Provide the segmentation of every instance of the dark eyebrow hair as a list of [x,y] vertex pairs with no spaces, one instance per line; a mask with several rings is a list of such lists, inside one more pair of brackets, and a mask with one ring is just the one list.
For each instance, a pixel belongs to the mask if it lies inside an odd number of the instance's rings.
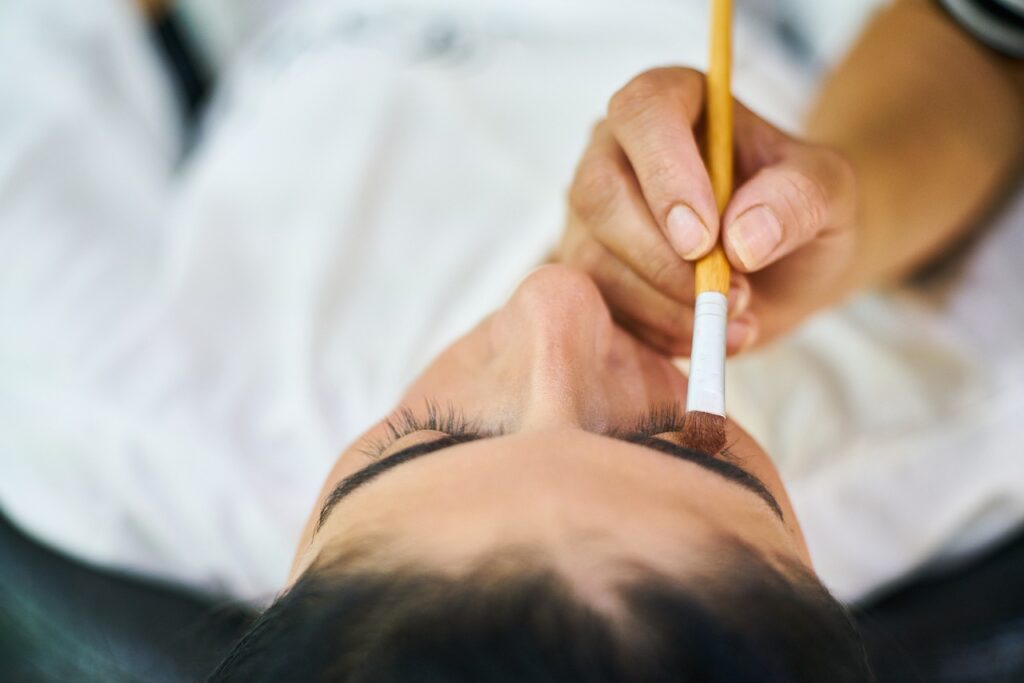
[[780,505],[763,482],[749,471],[730,461],[716,457],[713,454],[689,448],[661,438],[640,435],[634,436],[618,437],[622,440],[655,450],[695,464],[733,483],[737,484],[759,496],[780,520],[785,521],[784,515]]
[[[718,458],[711,454],[691,449],[664,439],[640,434],[624,435],[610,434],[609,437],[662,453],[694,464],[750,491],[762,499],[779,519],[785,521],[782,509],[775,498],[761,480],[743,468],[731,462]],[[463,443],[482,440],[487,436],[446,436],[432,441],[411,446],[375,462],[363,468],[342,480],[329,494],[321,510],[314,533],[319,531],[337,504],[355,490],[393,468],[420,457]]]
[[404,463],[422,456],[459,444],[479,440],[484,437],[465,436],[461,437],[451,436],[446,436],[435,440],[411,446],[374,462],[343,479],[329,494],[321,510],[315,532],[320,530],[333,509],[342,499],[361,486],[391,469]]

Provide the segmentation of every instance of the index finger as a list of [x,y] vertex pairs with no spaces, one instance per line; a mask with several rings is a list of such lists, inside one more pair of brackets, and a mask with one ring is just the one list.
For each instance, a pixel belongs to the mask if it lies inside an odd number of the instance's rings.
[[612,97],[608,109],[608,123],[614,136],[625,153],[640,184],[643,195],[658,225],[676,252],[683,258],[692,260],[708,252],[717,239],[719,217],[712,188],[693,129],[701,114],[704,97],[704,77],[696,71],[680,68],[661,68],[646,72],[635,78]]

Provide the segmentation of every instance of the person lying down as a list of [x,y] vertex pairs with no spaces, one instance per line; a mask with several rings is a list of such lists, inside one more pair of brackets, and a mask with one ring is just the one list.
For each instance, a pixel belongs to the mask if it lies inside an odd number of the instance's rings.
[[[0,142],[15,161],[0,214],[21,248],[0,250],[12,286],[0,288],[1,309],[15,312],[0,341],[7,382],[0,382],[3,508],[37,538],[83,559],[254,601],[281,593],[214,675],[216,680],[718,680],[867,681],[857,633],[821,583],[854,600],[951,550],[979,546],[1020,521],[1019,459],[1004,444],[1019,441],[1019,391],[986,402],[986,420],[948,419],[992,384],[973,364],[962,373],[978,392],[934,381],[946,358],[986,359],[1005,388],[1019,367],[1018,229],[984,234],[980,275],[957,285],[980,287],[998,311],[980,338],[962,317],[949,287],[928,316],[898,297],[831,318],[835,333],[773,345],[729,368],[748,390],[732,392],[730,409],[769,453],[732,422],[723,453],[689,452],[676,439],[685,382],[669,355],[686,355],[693,259],[721,235],[738,274],[729,337],[734,352],[776,340],[852,292],[907,275],[963,236],[1022,159],[1021,109],[997,59],[980,49],[932,3],[903,0],[873,22],[850,60],[828,82],[806,127],[816,144],[802,144],[738,109],[739,187],[730,214],[714,211],[691,131],[702,88],[695,72],[649,71],[615,98],[582,160],[558,264],[533,272],[497,312],[483,316],[557,242],[565,179],[587,127],[620,81],[657,63],[697,62],[704,51],[700,3],[650,2],[639,24],[635,3],[576,3],[574,12],[541,12],[528,3],[480,3],[453,43],[436,44],[449,2],[405,17],[337,2],[297,3],[236,67],[199,146],[178,177],[171,119],[122,3],[96,1],[67,16],[85,27],[58,61],[45,20],[20,40],[21,53],[53,65],[48,80],[24,68],[0,73],[19,117]],[[796,82],[752,32],[744,72],[765,107]],[[103,16],[128,36],[116,42],[90,32]],[[772,211],[738,231],[740,215],[766,201]],[[100,46],[91,69],[82,68],[82,46]],[[118,89],[92,81],[117,66]],[[37,96],[42,82],[74,101]],[[816,559],[811,566],[792,496]],[[537,88],[538,72],[559,87]]]
[[595,283],[585,274],[565,265],[546,265],[526,277],[505,305],[436,357],[402,397],[400,407],[346,449],[330,472],[302,533],[285,593],[259,619],[213,676],[216,681],[338,680],[352,681],[807,681],[869,681],[862,645],[846,611],[818,581],[788,495],[770,458],[736,423],[728,422],[728,446],[718,453],[697,452],[678,443],[687,380],[674,364],[616,325]]
[[[696,141],[705,84],[697,71],[667,68],[643,72],[612,96],[606,118],[595,126],[570,190],[568,219],[555,264],[540,267],[522,281],[505,304],[433,358],[386,417],[347,447],[328,474],[304,527],[284,590],[212,676],[216,681],[327,680],[362,681],[754,681],[861,682],[873,679],[861,643],[844,606],[819,582],[793,505],[770,457],[734,420],[728,421],[726,447],[715,453],[693,451],[679,440],[687,379],[670,358],[686,354],[692,316],[693,262],[720,239],[737,274],[733,279],[727,345],[735,353],[780,337],[816,313],[895,274],[907,274],[965,232],[968,221],[938,221],[921,198],[918,163],[898,159],[863,120],[879,115],[890,127],[920,114],[885,100],[900,84],[877,82],[871,62],[921,18],[917,4],[901,3],[866,32],[861,47],[822,96],[808,129],[818,143],[792,139],[740,105],[735,118],[738,189],[719,217]],[[962,110],[948,94],[925,93],[936,127],[955,125]],[[998,164],[988,158],[989,180],[968,188],[976,199],[1000,184],[1017,157],[1011,153]],[[972,47],[933,7],[927,15],[967,57]],[[900,144],[924,146],[944,168],[952,152],[908,132]],[[1009,145],[1013,108],[996,131]],[[862,112],[853,102],[877,103]]]

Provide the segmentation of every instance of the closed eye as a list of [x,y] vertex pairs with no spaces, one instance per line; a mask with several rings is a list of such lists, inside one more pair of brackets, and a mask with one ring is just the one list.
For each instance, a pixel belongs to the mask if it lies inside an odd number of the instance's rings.
[[[784,522],[784,515],[778,502],[761,480],[737,464],[718,458],[711,454],[693,450],[662,438],[636,433],[622,435],[612,433],[609,437],[632,444],[697,465],[729,482],[744,488],[761,498],[777,517]],[[413,445],[378,460],[342,480],[329,494],[320,512],[316,532],[322,527],[338,503],[354,491],[393,468],[429,454],[438,452],[460,444],[493,437],[479,434],[460,433]]]

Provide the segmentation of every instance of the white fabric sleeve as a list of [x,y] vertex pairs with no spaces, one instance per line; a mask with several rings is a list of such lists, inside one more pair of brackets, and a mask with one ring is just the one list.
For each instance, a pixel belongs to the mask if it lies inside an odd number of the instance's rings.
[[[0,473],[0,506],[15,522],[34,535],[90,560],[103,555],[100,536],[82,532],[72,519],[55,511],[53,501],[65,498],[99,516],[119,514],[94,485],[98,475],[96,463],[77,455],[95,436],[87,419],[64,439],[56,438],[65,417],[80,410],[76,401],[119,332],[135,321],[153,282],[170,182],[180,145],[174,98],[148,42],[144,26],[132,3],[115,0],[36,0],[0,3]],[[36,442],[18,437],[31,431],[40,436]]]

